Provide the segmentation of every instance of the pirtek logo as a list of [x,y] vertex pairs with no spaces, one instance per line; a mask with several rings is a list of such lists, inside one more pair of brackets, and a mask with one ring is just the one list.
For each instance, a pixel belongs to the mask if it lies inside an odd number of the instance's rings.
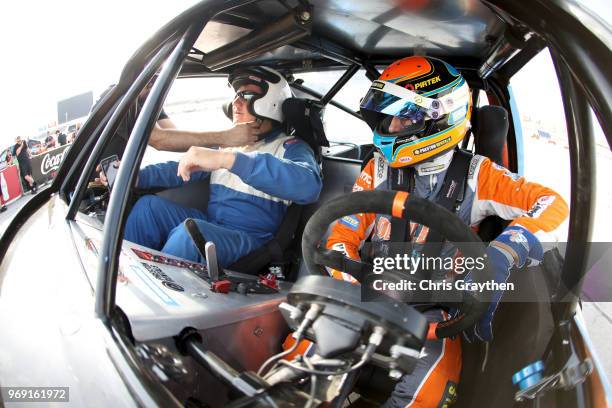
[[54,170],[58,169],[66,152],[67,149],[62,150],[64,151],[55,154],[51,153],[46,154],[43,158],[41,164],[41,174],[45,175]]
[[440,77],[438,76],[429,79],[415,84],[415,90],[418,89],[423,88],[441,81]]

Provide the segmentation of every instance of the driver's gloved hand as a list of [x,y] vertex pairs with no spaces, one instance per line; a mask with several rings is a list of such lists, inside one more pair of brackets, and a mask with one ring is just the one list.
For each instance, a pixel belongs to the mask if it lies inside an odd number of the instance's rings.
[[[507,281],[510,275],[511,271],[515,266],[519,268],[524,266],[528,258],[531,258],[541,262],[543,255],[543,250],[540,242],[530,231],[518,225],[514,225],[507,228],[493,241],[488,246],[486,252],[494,276],[494,280],[498,283],[503,283]],[[493,293],[489,307],[486,313],[479,322],[469,329],[464,332],[464,337],[470,342],[477,340],[486,342],[493,340],[492,327],[493,317],[503,293],[503,290],[498,290]],[[465,278],[466,282],[472,281],[471,271]]]

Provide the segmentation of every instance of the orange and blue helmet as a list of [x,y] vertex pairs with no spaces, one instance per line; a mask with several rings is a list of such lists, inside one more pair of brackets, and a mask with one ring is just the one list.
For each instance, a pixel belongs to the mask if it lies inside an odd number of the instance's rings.
[[374,132],[373,143],[388,162],[391,167],[411,166],[434,158],[454,148],[464,137],[470,127],[471,105],[471,95],[466,81],[456,69],[442,60],[430,57],[413,56],[396,61],[384,70],[378,80],[374,81],[360,105],[361,115]]

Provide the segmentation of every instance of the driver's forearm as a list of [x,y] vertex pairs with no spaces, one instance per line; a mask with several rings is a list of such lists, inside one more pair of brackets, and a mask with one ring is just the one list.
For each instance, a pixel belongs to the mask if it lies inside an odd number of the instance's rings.
[[191,146],[212,147],[216,147],[220,145],[219,141],[222,139],[222,131],[209,131],[203,132],[173,129],[164,129],[156,126],[153,130],[149,142],[151,146],[159,150],[178,152],[186,152]]

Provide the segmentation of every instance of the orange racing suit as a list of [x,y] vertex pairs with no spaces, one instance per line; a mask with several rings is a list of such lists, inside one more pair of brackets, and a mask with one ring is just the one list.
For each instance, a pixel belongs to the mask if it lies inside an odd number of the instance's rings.
[[[492,214],[511,221],[510,225],[519,225],[530,231],[542,242],[554,242],[568,214],[568,208],[564,200],[554,191],[538,184],[532,183],[483,157],[476,155],[470,161],[464,197],[456,213],[470,227],[476,228],[483,219]],[[427,340],[425,347],[427,358],[420,359],[416,369],[411,375],[407,375],[399,382],[385,406],[429,407],[451,402],[454,397],[450,391],[454,393],[461,369],[461,351],[459,338],[448,339]],[[335,222],[327,242],[327,247],[343,252],[348,257],[359,260],[359,250],[368,236],[373,241],[389,241],[391,229],[391,217],[387,215],[362,213],[346,216]],[[453,153],[448,154],[416,168],[414,188],[411,193],[423,198],[434,199],[442,187]],[[390,173],[386,160],[376,153],[374,158],[369,161],[354,184],[353,191],[381,189],[391,190]],[[428,231],[427,227],[411,223],[409,235],[416,244],[425,242]],[[350,274],[335,270],[329,270],[334,278],[359,283]],[[425,315],[431,319],[432,310]]]

